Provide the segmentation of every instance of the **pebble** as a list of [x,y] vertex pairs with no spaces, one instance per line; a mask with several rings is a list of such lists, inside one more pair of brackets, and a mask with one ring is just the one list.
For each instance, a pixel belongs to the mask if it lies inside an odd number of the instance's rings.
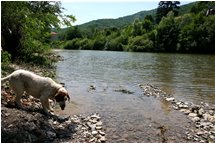
[[105,134],[103,131],[99,131],[99,135],[100,133],[103,137]]
[[215,140],[215,136],[213,135],[208,136],[211,138],[209,139]]
[[172,97],[169,98],[166,98],[166,101],[174,101],[176,99]]
[[191,119],[193,122],[197,122],[201,120],[200,119],[199,117],[195,117]]
[[212,114],[213,116],[214,112],[213,110],[209,110],[208,112],[211,116]]
[[101,130],[102,128],[102,126],[96,126],[95,129],[97,130]]
[[103,135],[100,139],[101,142],[105,142],[106,140],[106,139]]
[[96,123],[96,126],[102,126],[102,122],[100,121]]
[[3,114],[7,117],[11,114],[9,113],[8,113]]
[[184,112],[183,113],[188,115],[191,111],[187,109],[180,109],[180,112]]
[[[78,129],[79,130],[84,134],[84,136],[88,138],[88,141],[86,142],[104,142],[106,141],[105,136],[105,132],[101,130],[103,129],[102,124],[103,124],[101,120],[100,121],[101,117],[98,115],[100,114],[93,114],[89,116],[88,116],[85,118],[74,119],[72,120],[77,120],[75,121],[79,123],[77,124],[79,124]],[[76,121],[78,120],[80,121]]]
[[94,135],[94,136],[98,134],[98,131],[92,131],[92,135]]
[[201,107],[198,111],[199,116],[200,115],[203,115],[204,111],[203,107],[202,109]]
[[199,131],[195,134],[199,135],[203,135],[205,133],[203,131]]
[[55,138],[56,137],[56,133],[51,131],[49,131],[45,134],[47,134],[48,138]]
[[189,113],[188,116],[191,117],[197,117],[197,114],[195,113]]

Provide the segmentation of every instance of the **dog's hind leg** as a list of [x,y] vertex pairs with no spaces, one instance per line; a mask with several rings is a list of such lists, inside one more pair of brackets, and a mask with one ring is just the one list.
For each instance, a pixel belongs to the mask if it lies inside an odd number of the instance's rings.
[[17,81],[16,85],[14,84],[15,85],[11,84],[10,85],[10,86],[15,93],[16,95],[15,99],[15,103],[17,107],[23,109],[22,105],[20,100],[24,92],[24,86],[23,88],[22,83],[18,83]]

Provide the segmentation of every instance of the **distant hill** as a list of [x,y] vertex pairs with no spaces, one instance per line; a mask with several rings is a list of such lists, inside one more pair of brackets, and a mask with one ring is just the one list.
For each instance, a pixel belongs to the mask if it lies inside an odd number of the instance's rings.
[[[121,28],[130,24],[136,19],[139,18],[140,20],[144,19],[146,15],[152,15],[154,18],[157,10],[157,9],[158,8],[146,11],[141,11],[132,15],[130,15],[114,19],[101,19],[95,20],[79,25],[78,26],[81,31],[82,32],[87,33],[93,30],[94,28],[99,29],[109,28],[114,27]],[[196,2],[193,2],[188,4],[180,6],[179,13],[179,15],[186,14],[184,13],[189,13],[191,8]],[[61,32],[68,30],[67,29],[67,28],[64,29],[63,28]]]
[[[152,15],[154,17],[156,13],[157,9],[154,9],[146,11],[141,11],[132,15],[122,17],[115,19],[101,19],[95,20],[85,23],[81,25],[79,25],[79,27],[81,30],[81,31],[92,28],[92,27],[96,27],[98,29],[114,27],[119,27],[119,28],[127,25],[132,23],[135,19],[139,18],[140,20],[145,18],[146,15]],[[195,2],[180,6],[180,9],[179,14],[182,15],[182,14],[190,12],[191,7],[193,6]]]
[[90,28],[95,27],[98,29],[114,27],[121,27],[131,24],[136,18],[143,19],[147,15],[155,15],[156,11],[156,9],[152,9],[154,10],[144,11],[142,11],[134,14],[132,15],[122,17],[115,19],[100,19],[91,21],[78,26],[81,30]]

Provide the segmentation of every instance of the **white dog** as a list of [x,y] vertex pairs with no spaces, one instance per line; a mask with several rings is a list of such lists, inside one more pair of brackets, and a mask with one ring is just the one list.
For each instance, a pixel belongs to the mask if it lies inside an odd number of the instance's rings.
[[59,104],[63,111],[65,107],[65,103],[67,99],[70,100],[70,98],[67,91],[62,85],[57,83],[50,78],[46,77],[42,77],[33,73],[29,71],[23,70],[17,70],[13,72],[13,73],[6,77],[1,79],[2,84],[3,83],[7,81],[9,81],[10,86],[15,93],[16,94],[15,101],[18,107],[22,108],[21,102],[20,99],[22,96],[24,92],[36,98],[39,98],[41,102],[44,111],[47,115],[51,115],[50,114],[48,110],[52,111],[54,110],[50,107],[48,99],[55,99]]

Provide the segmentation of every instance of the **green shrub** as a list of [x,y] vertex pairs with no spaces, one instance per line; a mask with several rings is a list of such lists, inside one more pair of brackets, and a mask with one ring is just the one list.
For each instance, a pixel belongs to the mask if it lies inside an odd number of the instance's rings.
[[106,39],[103,37],[99,37],[101,38],[96,38],[93,46],[93,50],[103,50],[106,42]]
[[129,44],[127,48],[128,51],[143,52],[145,52],[152,51],[153,47],[153,41],[149,39],[146,35],[142,35],[144,36],[137,36],[133,38],[130,39]]
[[120,37],[117,37],[113,39],[112,39],[105,44],[105,50],[110,50],[119,51],[123,51],[124,44],[125,46],[127,43],[127,37],[123,36],[118,36]]
[[83,39],[79,42],[80,44],[80,48],[78,49],[83,50],[91,50],[93,48],[94,42],[95,41],[85,38]]
[[65,43],[63,47],[65,49],[72,49],[76,50],[79,49],[79,44],[78,43],[79,39],[77,37],[76,39],[70,40],[65,42]]
[[11,62],[11,55],[6,51],[2,51],[1,54],[1,63],[5,65],[9,65]]

